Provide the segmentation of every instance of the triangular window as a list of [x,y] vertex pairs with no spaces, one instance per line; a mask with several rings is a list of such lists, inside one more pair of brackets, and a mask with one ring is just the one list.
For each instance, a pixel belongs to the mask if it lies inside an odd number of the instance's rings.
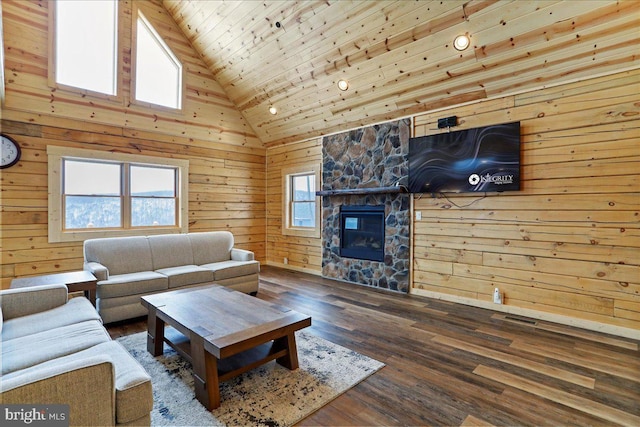
[[135,99],[141,101],[176,109],[180,109],[182,104],[182,65],[177,58],[140,11],[138,11],[136,39],[135,88]]

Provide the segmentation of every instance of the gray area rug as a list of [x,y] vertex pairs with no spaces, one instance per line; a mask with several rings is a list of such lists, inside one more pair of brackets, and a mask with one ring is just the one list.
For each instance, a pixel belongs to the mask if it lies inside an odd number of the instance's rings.
[[159,426],[289,426],[304,418],[383,367],[383,363],[303,331],[297,331],[296,336],[300,368],[292,372],[273,361],[221,384],[221,407],[210,412],[194,397],[192,372],[190,364],[165,344],[164,356],[154,357],[146,351],[146,331],[117,339],[140,363],[152,377],[154,401],[151,425]]

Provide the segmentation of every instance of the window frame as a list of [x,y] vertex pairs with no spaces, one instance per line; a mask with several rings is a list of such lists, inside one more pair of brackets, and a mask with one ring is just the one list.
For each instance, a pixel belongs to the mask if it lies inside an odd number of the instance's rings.
[[[134,9],[131,32],[132,36],[131,51],[131,56],[130,101],[132,105],[147,107],[163,110],[167,112],[179,112],[183,110],[185,100],[186,88],[185,67],[183,63],[166,41],[158,32],[150,21],[140,7],[134,4]],[[166,51],[170,58],[179,65],[180,82],[178,82],[179,96],[179,104],[176,108],[168,106],[137,99],[137,54],[138,44],[137,40],[138,34],[137,24],[139,18],[142,18],[143,23],[152,34],[162,49]]]
[[124,37],[124,25],[122,17],[122,8],[118,1],[116,0],[116,35],[117,39],[115,45],[116,55],[114,67],[115,67],[115,94],[108,94],[92,90],[57,82],[57,63],[56,40],[57,33],[56,26],[56,2],[49,2],[49,24],[48,31],[49,35],[48,58],[48,84],[50,88],[106,100],[115,101],[122,103],[124,98],[122,93],[123,81],[123,58],[122,49]]
[[[141,155],[105,152],[93,150],[54,146],[47,146],[48,160],[48,183],[49,189],[48,212],[48,239],[50,243],[63,242],[83,241],[89,238],[143,235],[177,233],[188,233],[188,190],[189,160],[161,158]],[[176,212],[177,226],[148,226],[130,227],[130,215],[122,214],[123,225],[119,228],[77,229],[65,229],[64,221],[63,159],[102,162],[140,166],[174,167],[177,171],[176,196]],[[122,201],[122,209],[130,210],[131,197],[128,189],[122,189],[125,196]],[[130,184],[124,181],[121,186],[125,187]]]
[[283,183],[282,200],[283,204],[282,211],[282,234],[286,235],[304,237],[320,237],[320,219],[321,215],[320,204],[320,197],[316,195],[313,200],[315,204],[315,223],[313,227],[304,227],[292,225],[293,207],[294,202],[292,197],[293,183],[293,178],[300,176],[311,175],[315,176],[316,192],[320,183],[320,165],[305,165],[286,168],[282,168],[282,185]]
[[4,108],[5,98],[5,75],[4,66],[5,62],[4,53],[4,38],[2,11],[2,7],[0,3],[0,106]]

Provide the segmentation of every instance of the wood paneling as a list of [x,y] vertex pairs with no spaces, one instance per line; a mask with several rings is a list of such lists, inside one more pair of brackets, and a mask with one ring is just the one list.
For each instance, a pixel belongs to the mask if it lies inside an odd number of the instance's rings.
[[637,174],[640,163],[640,106],[636,98],[640,90],[640,71],[632,71],[609,76],[417,116],[415,122],[415,136],[437,133],[437,117],[459,116],[460,129],[510,121],[520,121],[522,137],[521,191],[500,194],[430,195],[414,196],[414,209],[421,212],[423,219],[414,222],[413,291],[418,294],[440,297],[491,307],[493,288],[498,287],[504,294],[504,306],[495,309],[535,312],[592,322],[625,329],[629,335],[640,329],[640,179]]
[[[283,211],[283,169],[301,166],[319,166],[322,162],[322,143],[320,138],[308,141],[267,149],[267,200],[266,204],[267,234],[266,238],[267,252],[267,263],[271,265],[278,265],[297,270],[320,274],[322,261],[320,237],[298,237],[283,235],[282,231]],[[288,259],[288,265],[284,265],[284,258]]]
[[[402,426],[463,426],[617,425],[634,426],[639,424],[640,378],[639,341],[520,317],[514,319],[493,311],[410,295],[400,295],[266,266],[262,270],[258,298],[297,310],[312,317],[311,333],[386,363],[385,367],[297,424],[303,426],[369,425]],[[145,321],[109,326],[113,338],[146,330]]]
[[[264,162],[263,149],[236,147],[232,149],[221,144],[210,144],[205,141],[174,137],[167,141],[161,137],[156,140],[123,135],[124,128],[101,126],[95,130],[85,122],[66,120],[64,126],[74,126],[74,129],[56,127],[57,119],[52,117],[32,115],[28,126],[23,122],[2,120],[3,130],[19,142],[23,153],[22,160],[15,166],[1,173],[2,214],[0,222],[2,245],[1,251],[3,268],[2,288],[8,287],[13,277],[82,269],[82,243],[47,243],[47,145],[82,147],[103,150],[186,159],[190,160],[189,191],[189,231],[227,230],[233,232],[237,247],[253,250],[260,261],[265,259],[265,246],[264,235],[265,225]],[[3,110],[4,116],[12,117],[14,112]],[[145,138],[153,138],[154,133],[145,133]]]
[[[147,17],[183,63],[186,70],[186,96],[181,113],[135,105],[129,101],[129,66],[123,69],[122,102],[108,101],[48,87],[47,77],[48,56],[48,1],[2,1],[6,75],[6,101],[2,109],[2,131],[17,140],[22,148],[22,159],[15,167],[1,171],[1,187],[2,209],[0,223],[2,288],[8,287],[13,277],[82,269],[82,243],[65,243],[49,244],[47,238],[47,145],[53,145],[190,160],[189,193],[189,231],[228,230],[234,234],[237,246],[255,251],[257,259],[264,260],[266,254],[265,149],[161,4],[154,1],[136,1],[135,5],[143,9]],[[130,32],[132,2],[121,2],[121,18],[129,21],[123,28]],[[121,51],[126,65],[130,63],[130,35],[125,36]]]
[[110,101],[48,86],[49,34],[49,7],[52,3],[43,0],[37,1],[7,0],[2,3],[3,14],[6,78],[6,97],[4,108],[11,110],[50,115],[93,123],[121,127],[130,131],[149,131],[207,142],[220,142],[226,145],[263,147],[260,141],[180,30],[160,2],[151,0],[136,1],[134,6],[141,9],[154,27],[181,62],[185,70],[186,89],[182,110],[158,109],[136,104],[130,95],[131,72],[131,38],[133,2],[120,2],[119,15],[123,29],[119,46],[123,64],[122,79],[119,86],[121,101]]
[[[264,143],[269,145],[298,141],[449,106],[577,80],[640,66],[638,54],[640,18],[640,3],[636,1],[510,1],[506,0],[388,1],[304,1],[274,0],[251,2],[163,0],[164,5]],[[460,53],[452,47],[454,36],[465,33],[471,36],[471,47]],[[350,89],[345,92],[338,91],[336,84],[341,77],[350,81]],[[270,105],[278,106],[279,113],[273,117],[267,110]]]

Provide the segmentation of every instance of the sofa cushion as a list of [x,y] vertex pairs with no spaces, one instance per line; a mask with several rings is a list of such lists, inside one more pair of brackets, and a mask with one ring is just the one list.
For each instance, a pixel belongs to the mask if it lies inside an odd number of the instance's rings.
[[127,319],[131,319],[147,315],[147,310],[140,302],[141,295],[139,293],[135,295],[131,295],[112,298],[99,298],[96,300],[96,304],[103,322],[106,324]]
[[191,242],[194,260],[193,264],[200,265],[222,261],[231,260],[230,252],[234,244],[234,239],[232,233],[225,231],[210,232],[190,233],[188,235]]
[[90,320],[101,322],[101,319],[94,306],[85,298],[71,298],[68,303],[53,309],[26,316],[15,318],[7,321],[2,332],[2,340],[8,340],[72,324]]
[[9,340],[2,340],[2,374],[36,365],[52,359],[68,355],[88,348],[101,343],[110,341],[110,337],[100,322],[92,320],[60,327]]
[[96,293],[97,298],[110,298],[129,295],[150,293],[157,291],[168,289],[168,280],[167,276],[153,271],[142,271],[138,272],[111,276],[108,280],[98,282]]
[[214,280],[214,275],[212,271],[208,269],[194,265],[184,265],[175,267],[159,269],[157,272],[168,277],[168,287],[173,288],[195,284],[210,282]]
[[96,262],[105,266],[108,270],[110,275],[117,275],[143,271],[153,271],[152,255],[147,237],[133,236],[135,237],[102,238],[96,239],[89,239],[84,242],[84,256],[85,262]]
[[148,237],[149,243],[151,250],[153,262],[153,270],[158,270],[167,268],[194,264],[193,258],[192,247],[188,236],[183,234],[169,234],[165,235],[156,235]]
[[214,281],[226,279],[234,277],[250,275],[259,273],[259,261],[224,261],[222,262],[213,263],[202,265],[201,267],[212,270],[214,274]]

